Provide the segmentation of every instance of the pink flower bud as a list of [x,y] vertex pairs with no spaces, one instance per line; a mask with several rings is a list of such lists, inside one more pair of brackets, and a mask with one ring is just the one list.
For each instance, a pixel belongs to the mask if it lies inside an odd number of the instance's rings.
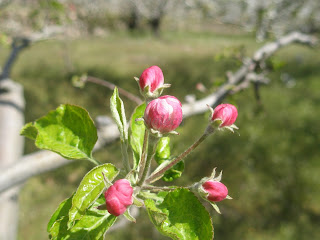
[[118,216],[124,213],[126,210],[128,206],[132,205],[133,201],[133,196],[132,198],[133,190],[129,181],[125,179],[121,179],[116,181],[113,185],[108,188],[104,195],[106,200],[106,207],[109,213],[113,215]]
[[180,101],[176,98],[172,96],[166,95],[153,100],[147,105],[144,115],[145,125],[150,129],[156,130],[162,133],[167,133],[172,131],[176,129],[180,124],[182,120],[182,106]]
[[219,104],[214,110],[211,120],[214,121],[218,119],[220,119],[222,122],[220,126],[220,127],[229,126],[230,126],[235,122],[238,115],[238,113],[237,109],[234,105],[228,104]]
[[217,181],[213,181],[209,180],[209,181],[204,182],[202,186],[206,193],[207,192],[208,194],[207,199],[212,202],[218,202],[223,200],[227,197],[228,193],[228,190],[226,186],[222,183]]
[[163,86],[164,82],[164,78],[162,70],[157,66],[152,66],[144,70],[139,79],[139,83],[141,91],[144,92],[145,87],[149,86],[149,91],[152,93],[159,88]]

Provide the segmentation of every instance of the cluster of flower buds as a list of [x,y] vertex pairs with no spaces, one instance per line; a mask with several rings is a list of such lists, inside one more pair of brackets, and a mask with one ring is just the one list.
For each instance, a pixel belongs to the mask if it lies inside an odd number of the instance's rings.
[[159,97],[161,94],[164,88],[170,87],[170,84],[164,84],[164,79],[162,71],[158,66],[151,66],[143,71],[138,81],[139,81],[140,91],[147,100],[154,99],[149,102],[146,108],[144,115],[144,119],[146,127],[154,134],[160,136],[164,134],[171,133],[176,133],[174,130],[179,126],[182,121],[183,116],[182,111],[182,106],[180,101],[176,97],[167,95]]
[[[161,69],[157,66],[151,66],[143,71],[139,79],[136,78],[139,84],[141,93],[145,98],[148,103],[143,118],[146,128],[152,133],[160,137],[166,134],[172,133],[176,133],[174,130],[181,124],[183,115],[181,102],[176,97],[167,95],[160,97],[163,89],[170,86],[169,84],[164,84],[164,78]],[[133,189],[131,186],[129,181],[125,179],[120,179],[107,189],[105,193],[106,206],[109,213],[118,216],[126,212],[127,208],[133,204]],[[228,189],[221,181],[222,172],[215,178],[215,168],[210,178],[205,178],[194,185],[194,189],[199,193],[202,198],[211,203],[215,210],[220,213],[219,209],[215,203],[226,199],[231,199],[228,195]],[[210,108],[212,113],[207,130],[210,134],[215,129],[220,129],[227,128],[233,132],[235,128],[238,129],[234,124],[238,115],[237,108],[230,104],[219,104],[214,110]]]
[[[144,121],[146,126],[151,132],[160,136],[164,134],[171,133],[179,126],[182,120],[182,106],[180,101],[175,97],[166,95],[161,97],[160,96],[164,88],[171,86],[168,84],[164,84],[164,78],[161,69],[157,66],[151,66],[143,71],[139,79],[136,79],[139,83],[141,93],[145,98],[148,101],[152,99],[147,106],[144,115]],[[125,213],[128,207],[133,204],[133,189],[131,186],[129,181],[125,179],[118,180],[106,190],[104,195],[106,200],[106,206],[109,213],[113,215],[118,216]]]

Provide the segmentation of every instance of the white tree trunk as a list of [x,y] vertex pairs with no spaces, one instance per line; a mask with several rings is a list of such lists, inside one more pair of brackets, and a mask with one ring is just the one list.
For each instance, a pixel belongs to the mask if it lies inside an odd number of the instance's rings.
[[[24,108],[25,104],[24,100],[23,89],[21,85],[9,79],[3,79],[0,84],[0,171],[2,171],[8,167],[21,159],[23,153],[24,143],[24,139],[19,134],[20,131],[24,124]],[[19,216],[19,205],[18,200],[19,186],[16,186],[0,194],[0,240],[15,240],[17,235],[17,231]]]

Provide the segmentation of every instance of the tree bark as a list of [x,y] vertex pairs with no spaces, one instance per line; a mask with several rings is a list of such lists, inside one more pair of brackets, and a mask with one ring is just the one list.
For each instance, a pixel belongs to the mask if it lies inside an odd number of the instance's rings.
[[[25,104],[22,86],[9,79],[5,79],[1,81],[0,90],[1,88],[0,97],[0,170],[2,171],[9,166],[18,162],[22,157],[24,145],[24,139],[19,133],[24,124],[24,108]],[[18,196],[20,188],[18,185],[5,191],[0,194],[0,240],[15,240],[17,235],[17,231],[19,215],[19,209]]]

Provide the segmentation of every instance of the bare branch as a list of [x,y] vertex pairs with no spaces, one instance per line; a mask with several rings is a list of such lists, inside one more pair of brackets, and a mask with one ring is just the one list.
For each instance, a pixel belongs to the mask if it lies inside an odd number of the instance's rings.
[[64,32],[64,28],[62,26],[52,25],[51,26],[47,26],[43,28],[40,32],[35,32],[28,36],[26,37],[30,40],[29,41],[33,43],[41,41],[50,39],[55,36]]
[[[84,76],[82,80],[85,82],[91,82],[108,88],[112,90],[114,90],[114,89],[116,85],[108,81],[98,78],[90,76]],[[139,105],[143,103],[143,102],[140,98],[129,92],[123,89],[124,88],[117,87],[120,94],[124,96],[130,100],[134,101],[135,102]]]
[[[231,94],[233,89],[244,81],[246,80],[248,74],[253,72],[260,63],[273,54],[280,48],[295,42],[313,46],[316,42],[316,38],[307,35],[295,32],[287,35],[275,42],[267,44],[261,48],[255,53],[253,58],[245,62],[239,70],[229,76],[228,81],[224,84],[215,92],[200,100],[190,103],[183,104],[183,113],[185,118],[189,117],[193,115],[202,113],[207,111],[207,105],[214,106],[221,102],[227,95]],[[29,154],[23,157],[21,161],[3,170],[0,176],[0,192],[22,183],[31,177],[57,168],[71,162],[70,160],[66,160],[54,153],[46,151],[40,151],[35,153]],[[119,137],[119,133],[115,124],[111,124],[103,128],[99,129],[99,140],[95,148],[96,150],[107,144],[112,142]]]
[[37,32],[32,34],[28,37],[24,36],[25,37],[17,37],[13,39],[11,46],[11,52],[9,56],[4,65],[3,70],[0,76],[0,81],[4,79],[10,78],[10,73],[13,65],[17,59],[21,51],[30,46],[30,44],[43,40],[45,40],[51,38],[52,36],[62,32],[62,28],[57,26],[49,26],[44,28],[41,32]]
[[241,83],[234,87],[230,93],[231,94],[235,94],[245,89],[249,88],[250,84],[253,83],[263,84],[265,85],[269,84],[270,80],[270,79],[265,76],[266,74],[267,73],[263,73],[257,74],[253,72],[249,73],[248,73],[245,80]]

